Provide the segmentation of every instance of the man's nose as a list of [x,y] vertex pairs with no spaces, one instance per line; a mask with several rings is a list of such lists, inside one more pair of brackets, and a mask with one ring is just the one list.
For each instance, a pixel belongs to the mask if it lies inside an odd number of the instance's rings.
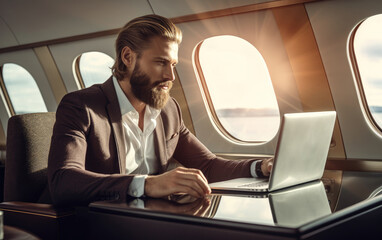
[[171,81],[174,81],[175,79],[175,67],[170,65],[171,66],[166,67],[165,71],[164,72],[164,79]]

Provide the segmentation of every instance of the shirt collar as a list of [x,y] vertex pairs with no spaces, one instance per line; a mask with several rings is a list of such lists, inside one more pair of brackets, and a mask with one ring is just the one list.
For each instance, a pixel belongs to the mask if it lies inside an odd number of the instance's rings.
[[[113,82],[117,97],[120,108],[121,114],[122,116],[132,111],[136,111],[122,90],[116,78],[113,75]],[[156,119],[160,113],[162,111],[148,106],[148,108],[146,108],[145,115],[149,115],[151,119]]]

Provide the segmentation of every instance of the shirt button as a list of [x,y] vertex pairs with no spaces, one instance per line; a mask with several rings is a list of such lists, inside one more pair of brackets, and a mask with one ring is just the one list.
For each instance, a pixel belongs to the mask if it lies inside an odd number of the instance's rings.
[[132,194],[134,194],[132,195],[136,197],[138,194],[136,190],[133,190]]

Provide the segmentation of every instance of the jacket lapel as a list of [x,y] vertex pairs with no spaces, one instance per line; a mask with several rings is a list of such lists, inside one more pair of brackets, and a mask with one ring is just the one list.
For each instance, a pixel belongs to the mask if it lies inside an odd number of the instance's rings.
[[106,108],[111,125],[113,130],[115,142],[116,143],[120,173],[124,174],[126,171],[126,163],[123,157],[126,155],[125,151],[123,133],[122,118],[119,104],[114,86],[112,77],[105,82],[101,87],[109,102]]
[[155,151],[156,155],[160,162],[162,167],[161,172],[163,172],[166,170],[167,166],[167,159],[166,152],[165,139],[164,128],[162,118],[160,114],[157,118],[157,125],[155,129],[155,134],[154,138],[155,144]]

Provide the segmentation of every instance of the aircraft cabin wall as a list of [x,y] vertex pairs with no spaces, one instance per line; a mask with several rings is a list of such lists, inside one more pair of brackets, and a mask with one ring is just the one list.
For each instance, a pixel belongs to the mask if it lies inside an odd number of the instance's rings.
[[[274,82],[281,78],[283,81],[282,87],[278,88],[279,85],[274,85],[276,94],[281,100],[278,102],[280,111],[285,112],[302,111],[302,107],[300,103],[290,64],[286,53],[275,21],[271,11],[260,11],[255,12],[218,18],[183,23],[179,24],[184,34],[184,39],[179,51],[180,59],[181,64],[177,68],[186,96],[193,120],[196,133],[199,139],[207,145],[212,151],[220,153],[250,153],[273,154],[276,143],[276,138],[267,143],[256,143],[236,142],[221,133],[219,129],[210,118],[213,118],[206,107],[200,107],[205,105],[205,97],[200,90],[201,86],[198,82],[198,73],[195,73],[193,54],[198,54],[195,51],[196,46],[204,40],[214,36],[230,35],[239,37],[249,42],[257,48],[264,58],[271,73],[271,77]],[[243,80],[239,73],[233,74],[236,79],[231,79],[238,87]],[[228,99],[239,98],[244,96],[235,95],[233,91],[230,91],[225,93]],[[273,68],[278,65],[278,70]],[[233,71],[239,71],[234,68]],[[197,33],[194,29],[198,29]]]
[[359,94],[358,84],[349,57],[349,40],[354,28],[367,18],[382,13],[382,2],[377,0],[367,1],[353,1],[338,0],[334,1],[326,1],[308,4],[306,6],[317,41],[328,78],[341,125],[342,132],[347,158],[352,159],[381,159],[382,155],[382,147],[381,149],[382,138],[381,131],[372,126],[371,122],[365,112],[365,108],[362,104]]
[[[337,1],[325,1],[306,4],[306,8],[312,25],[330,86],[338,115],[346,154],[346,161],[347,165],[343,165],[344,162],[335,162],[335,168],[345,170],[342,177],[341,191],[337,209],[341,209],[364,199],[372,197],[381,192],[382,180],[382,169],[381,165],[382,153],[382,141],[381,126],[377,127],[370,116],[367,104],[363,96],[363,91],[357,63],[350,60],[355,58],[352,51],[353,47],[352,39],[357,32],[357,27],[368,18],[382,13],[382,2],[377,0],[357,1],[335,0]],[[378,54],[378,50],[373,50]]]
[[[170,0],[152,0],[144,1],[136,0],[122,1],[111,5],[108,1],[96,0],[90,5],[85,1],[75,1],[55,2],[37,1],[25,3],[23,8],[17,7],[15,2],[7,2],[8,7],[19,12],[5,11],[4,1],[0,0],[0,66],[6,63],[15,63],[27,69],[33,77],[42,95],[48,111],[55,111],[60,100],[64,94],[82,88],[76,74],[76,59],[84,53],[96,51],[115,58],[114,43],[118,29],[131,19],[142,15],[155,13],[171,18],[183,30],[183,41],[179,50],[179,63],[176,68],[177,74],[175,96],[182,108],[186,124],[205,145],[215,153],[228,157],[242,157],[270,155],[274,153],[277,140],[277,132],[266,141],[256,140],[241,140],[222,128],[222,123],[217,117],[210,94],[214,89],[209,87],[200,56],[200,50],[208,39],[219,36],[234,36],[252,45],[260,54],[266,66],[276,101],[279,114],[294,112],[336,110],[338,118],[335,129],[327,169],[336,170],[365,171],[365,173],[346,173],[348,177],[344,183],[350,186],[361,178],[368,179],[363,182],[370,187],[361,195],[362,199],[382,183],[380,179],[382,152],[381,146],[382,142],[381,131],[371,123],[361,99],[356,75],[349,59],[349,39],[355,27],[365,19],[371,16],[382,13],[382,2],[377,0],[360,1],[356,0],[319,0],[273,1],[243,0],[239,1],[221,0],[217,1],[193,0],[174,1]],[[0,118],[3,129],[7,129],[7,122],[12,113],[5,102],[6,97],[1,91],[3,102],[0,106]],[[240,70],[234,70],[232,79],[238,86],[243,81],[239,74]],[[245,97],[226,91],[226,98],[233,101]],[[332,171],[338,180],[342,178],[342,173]],[[20,24],[20,16],[30,24]],[[351,191],[344,187],[344,198]],[[6,130],[1,140],[5,144]],[[369,172],[375,172],[371,178]]]
[[54,59],[57,65],[60,72],[65,85],[68,92],[71,92],[80,89],[79,81],[76,78],[76,74],[73,74],[74,70],[74,60],[79,56],[84,53],[95,51],[104,53],[108,55],[113,58],[115,58],[115,54],[114,45],[116,36],[107,36],[94,39],[82,40],[74,42],[64,43],[50,46],[49,48]]

